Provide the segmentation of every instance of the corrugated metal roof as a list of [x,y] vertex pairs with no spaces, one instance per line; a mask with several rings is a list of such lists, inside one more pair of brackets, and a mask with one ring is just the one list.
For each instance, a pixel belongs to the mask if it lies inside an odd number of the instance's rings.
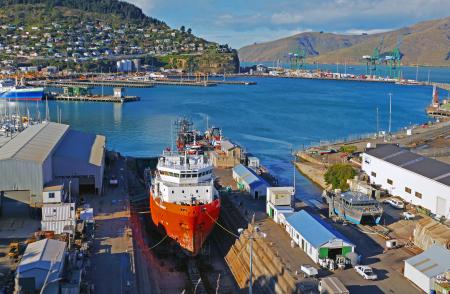
[[351,244],[353,244],[340,233],[333,228],[328,224],[306,212],[307,211],[302,210],[291,215],[286,218],[287,223],[288,223],[298,232],[302,235],[304,239],[308,241],[311,245],[317,248],[328,242],[333,240],[340,239],[345,242]]
[[97,135],[93,145],[92,146],[90,155],[89,162],[97,166],[101,166],[103,164],[103,160],[106,142],[106,137],[101,135]]
[[253,188],[259,186],[263,184],[268,185],[266,181],[265,181],[255,174],[252,170],[241,164],[239,164],[233,168],[233,171],[238,175],[240,179],[246,183],[248,185]]
[[75,203],[63,203],[59,204],[44,204],[42,208],[42,221],[54,221],[71,220],[75,220]]
[[44,231],[52,231],[56,234],[68,233],[73,234],[75,230],[76,226],[76,221],[74,220],[67,220],[63,221],[41,221],[41,229]]
[[0,160],[12,159],[27,160],[35,161],[40,163],[44,162],[51,152],[60,141],[69,128],[68,125],[47,122],[28,127],[1,148],[0,149]]
[[56,151],[54,156],[70,158],[74,158],[97,166],[101,166],[103,162],[103,158],[106,139],[104,136],[85,133],[74,130],[70,130],[61,142]]
[[51,185],[53,186],[48,186],[44,187],[43,191],[45,192],[54,191],[61,191],[65,188],[64,187],[63,185]]
[[442,247],[437,245],[433,245],[427,250],[422,253],[410,258],[404,261],[421,272],[426,276],[430,278],[434,277],[445,272],[449,270],[450,264],[450,251]]
[[22,273],[29,270],[37,268],[38,269],[47,270],[47,271],[51,268],[51,264],[53,263],[52,270],[58,269],[61,270],[60,267],[64,258],[64,254],[66,249],[66,243],[61,241],[50,239],[45,239],[39,241],[28,244],[20,263],[17,268],[17,272]]
[[392,144],[379,144],[376,148],[368,149],[365,153],[403,168],[444,184],[450,186],[450,164],[449,164],[416,154],[405,149]]
[[222,150],[224,151],[228,151],[236,147],[236,145],[230,141],[228,140],[225,140],[221,141],[220,145]]

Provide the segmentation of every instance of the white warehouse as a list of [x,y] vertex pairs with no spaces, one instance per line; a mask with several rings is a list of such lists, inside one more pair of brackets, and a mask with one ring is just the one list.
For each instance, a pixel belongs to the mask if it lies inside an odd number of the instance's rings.
[[450,217],[450,165],[442,162],[413,153],[406,149],[390,144],[381,144],[375,148],[366,150],[362,157],[362,169],[370,178],[370,182],[380,186],[388,191],[392,195],[401,197],[404,201],[417,206],[421,206],[429,210],[436,215],[445,216],[448,220]]

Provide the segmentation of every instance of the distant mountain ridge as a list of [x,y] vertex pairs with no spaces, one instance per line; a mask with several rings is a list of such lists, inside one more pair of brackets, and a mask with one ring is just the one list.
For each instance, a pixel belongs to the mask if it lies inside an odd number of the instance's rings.
[[390,54],[398,45],[403,56],[401,64],[408,65],[416,64],[440,66],[450,66],[450,16],[446,18],[422,22],[411,26],[388,32],[375,34],[347,35],[317,32],[307,32],[269,42],[242,47],[239,51],[240,60],[244,62],[256,62],[280,60],[285,62],[289,60],[288,53],[300,50],[305,50],[308,62],[331,63],[342,63],[357,64],[362,62],[362,55],[371,55],[374,48],[378,48],[382,55]]

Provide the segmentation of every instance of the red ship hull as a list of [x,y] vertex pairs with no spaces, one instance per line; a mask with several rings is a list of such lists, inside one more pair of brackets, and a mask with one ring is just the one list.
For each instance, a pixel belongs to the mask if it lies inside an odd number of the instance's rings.
[[184,249],[193,255],[197,255],[200,251],[204,242],[214,227],[220,213],[220,199],[215,200],[209,204],[192,206],[180,205],[173,203],[164,202],[157,198],[155,199],[150,192],[150,203],[151,217],[153,222],[162,233],[166,234],[180,245]]

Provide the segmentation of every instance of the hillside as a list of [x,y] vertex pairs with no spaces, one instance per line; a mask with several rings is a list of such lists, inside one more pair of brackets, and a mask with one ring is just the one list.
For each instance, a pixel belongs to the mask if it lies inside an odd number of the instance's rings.
[[[68,69],[82,71],[94,71],[98,70],[115,71],[115,60],[126,58],[140,58],[144,65],[175,67],[187,70],[186,65],[191,70],[210,72],[236,72],[239,64],[236,51],[224,46],[196,37],[189,28],[172,29],[163,22],[147,16],[137,7],[129,3],[113,0],[0,0],[0,60],[4,64],[36,65],[41,66],[54,65],[61,69]],[[177,59],[190,61],[168,64],[167,56]]]
[[349,63],[360,64],[362,55],[371,55],[376,46],[382,54],[389,54],[399,43],[402,56],[402,64],[407,65],[419,64],[423,65],[450,66],[450,17],[424,22],[411,26],[388,32],[369,35],[344,35],[325,33],[307,32],[270,42],[245,46],[239,50],[240,61],[249,62],[271,61],[279,59],[286,62],[288,58],[288,53],[294,51],[298,48],[304,49],[307,53],[307,62],[334,63]]

